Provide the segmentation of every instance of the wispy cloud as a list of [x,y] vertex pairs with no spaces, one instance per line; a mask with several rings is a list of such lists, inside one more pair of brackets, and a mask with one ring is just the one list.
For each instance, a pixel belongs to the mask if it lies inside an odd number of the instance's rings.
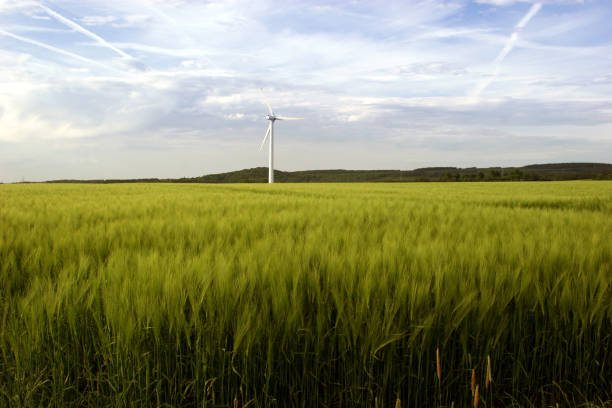
[[519,33],[540,10],[542,7],[542,3],[534,3],[515,27],[511,35],[508,39],[504,47],[500,52],[494,61],[494,69],[490,77],[487,78],[480,83],[473,92],[473,97],[479,97],[484,90],[499,76],[501,70],[502,64],[504,60],[514,47],[519,37]]
[[530,9],[527,14],[523,17],[519,23],[517,24],[516,29],[518,31],[522,30],[533,17],[539,12],[542,7],[542,3],[535,3]]
[[50,15],[62,23],[78,32],[79,32],[94,40],[103,46],[110,49],[115,52],[123,58],[132,66],[142,70],[146,69],[146,66],[138,61],[133,57],[107,41],[103,38],[64,16],[41,4],[38,6]]
[[[113,42],[113,45],[125,49],[147,53],[186,58],[201,57],[207,55],[207,53],[201,49],[197,48],[188,48],[188,49],[173,47],[163,47],[152,45],[122,42]],[[104,46],[97,43],[92,43],[90,42],[86,45],[99,46]]]
[[100,62],[74,53],[69,51],[22,36],[0,29],[0,34],[17,40],[34,45],[77,60],[83,62],[101,67],[108,70],[117,71],[117,70],[105,64]]

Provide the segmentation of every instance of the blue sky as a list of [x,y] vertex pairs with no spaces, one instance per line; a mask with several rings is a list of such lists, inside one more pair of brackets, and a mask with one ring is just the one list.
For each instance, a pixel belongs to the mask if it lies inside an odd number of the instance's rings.
[[612,3],[607,0],[435,0],[391,1],[222,1],[152,0],[60,1],[0,0],[0,181],[93,178],[182,177],[267,165],[267,152],[258,150],[268,124],[258,88],[263,87],[277,114],[305,117],[305,121],[279,122],[276,127],[276,168],[283,170],[338,168],[358,169],[413,168],[431,166],[508,166],[550,162],[581,161],[611,162],[612,154]]

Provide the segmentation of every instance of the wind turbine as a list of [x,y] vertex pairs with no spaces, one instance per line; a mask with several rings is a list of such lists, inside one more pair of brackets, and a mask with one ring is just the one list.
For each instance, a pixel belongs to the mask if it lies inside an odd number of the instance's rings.
[[270,121],[269,125],[264,138],[260,146],[261,151],[268,137],[270,137],[269,148],[269,172],[268,183],[274,183],[274,122],[277,120],[302,120],[303,118],[277,116],[275,115],[271,106],[268,102],[262,89],[260,89],[264,102],[268,108],[270,114],[265,116],[265,118]]

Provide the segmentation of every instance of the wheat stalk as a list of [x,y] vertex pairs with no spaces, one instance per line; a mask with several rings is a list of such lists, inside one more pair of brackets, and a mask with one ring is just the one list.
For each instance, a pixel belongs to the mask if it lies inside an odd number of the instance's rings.
[[490,355],[488,355],[487,358],[487,365],[486,380],[485,385],[487,389],[492,381],[491,368],[491,364]]
[[436,368],[438,380],[441,380],[441,368],[440,357],[439,348],[437,348],[436,351]]
[[471,382],[471,391],[473,397],[475,393],[476,383],[476,370],[474,369],[472,369]]

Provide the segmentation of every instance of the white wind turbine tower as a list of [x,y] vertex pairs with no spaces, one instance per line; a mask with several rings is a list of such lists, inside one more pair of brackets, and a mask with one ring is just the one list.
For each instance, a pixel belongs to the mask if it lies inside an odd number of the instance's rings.
[[264,138],[260,146],[260,151],[263,147],[269,135],[270,138],[269,147],[269,174],[268,183],[274,183],[274,122],[277,120],[302,120],[303,118],[288,117],[276,116],[274,113],[272,108],[268,102],[262,89],[260,88],[261,93],[263,97],[265,103],[268,108],[270,114],[265,116],[266,119],[270,121],[269,125]]

